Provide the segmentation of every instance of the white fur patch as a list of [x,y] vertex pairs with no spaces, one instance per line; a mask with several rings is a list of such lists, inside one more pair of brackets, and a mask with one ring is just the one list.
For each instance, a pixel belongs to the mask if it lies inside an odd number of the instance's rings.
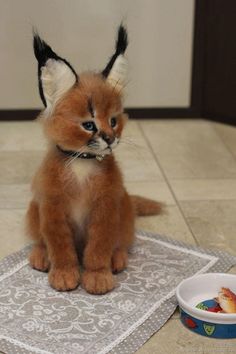
[[78,158],[73,161],[71,165],[72,171],[74,172],[79,183],[81,184],[87,180],[91,175],[96,173],[97,171],[98,173],[98,167],[93,159],[82,159]]
[[41,68],[41,77],[44,96],[46,100],[47,104],[47,108],[51,108],[76,82],[76,78],[74,74],[70,68],[63,61],[59,60],[52,59],[48,59],[45,66]]
[[96,141],[99,145],[99,149],[97,149],[101,152],[108,147],[108,144],[100,137],[96,139]]
[[125,55],[120,54],[117,58],[113,65],[113,66],[107,78],[107,80],[113,87],[119,91],[122,90],[125,85],[126,80],[127,72],[128,65],[127,60],[124,56]]
[[[84,226],[90,209],[87,201],[82,199],[77,203],[72,206],[71,214],[74,222],[78,228],[80,232],[82,231],[83,233],[84,229]],[[79,233],[76,239],[81,238],[82,235]]]
[[[80,159],[75,159],[71,165],[72,170],[76,176],[76,178],[80,186],[87,181],[89,177],[94,174],[99,172],[99,168],[94,160]],[[87,200],[83,196],[83,188],[87,188],[86,187],[85,185],[81,190],[82,195],[81,196],[77,202],[72,205],[72,217],[77,226],[81,232],[84,230],[84,226],[86,221],[86,219],[90,210],[90,206]]]
[[119,141],[119,140],[116,136],[115,139],[113,143],[111,145],[112,150],[113,149],[118,145]]

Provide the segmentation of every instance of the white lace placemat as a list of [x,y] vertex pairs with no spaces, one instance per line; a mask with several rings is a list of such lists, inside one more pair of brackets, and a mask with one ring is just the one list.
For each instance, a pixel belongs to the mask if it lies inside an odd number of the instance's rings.
[[183,279],[198,273],[209,272],[225,272],[236,263],[236,257],[219,251],[208,251],[172,240],[168,238],[139,231],[137,235],[136,243],[130,253],[128,269],[117,276],[117,287],[110,293],[100,296],[89,295],[80,287],[73,291],[64,293],[55,291],[48,285],[47,274],[32,270],[28,264],[27,257],[30,245],[21,251],[6,258],[0,264],[0,349],[7,354],[98,354],[113,353],[128,354],[133,353],[154,333],[161,328],[177,307],[174,294],[176,286]]

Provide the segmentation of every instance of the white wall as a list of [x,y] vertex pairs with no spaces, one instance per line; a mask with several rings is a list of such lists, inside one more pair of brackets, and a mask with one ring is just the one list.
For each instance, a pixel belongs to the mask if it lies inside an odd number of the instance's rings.
[[127,91],[126,106],[139,107],[188,106],[190,94],[192,41],[193,25],[194,0],[47,0],[0,0],[0,109],[23,108],[31,108],[42,107],[37,90],[36,61],[33,56],[31,27],[36,26],[41,36],[55,49],[60,56],[67,58],[78,71],[86,69],[102,69],[105,65],[113,51],[116,29],[122,19],[126,23],[129,31],[130,44],[127,51],[130,64],[130,81]]

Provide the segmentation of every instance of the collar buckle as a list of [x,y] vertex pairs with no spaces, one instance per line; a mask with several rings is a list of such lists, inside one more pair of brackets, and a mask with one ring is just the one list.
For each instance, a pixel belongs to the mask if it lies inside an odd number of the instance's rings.
[[106,155],[96,155],[96,160],[100,162],[103,161],[103,160],[105,156]]

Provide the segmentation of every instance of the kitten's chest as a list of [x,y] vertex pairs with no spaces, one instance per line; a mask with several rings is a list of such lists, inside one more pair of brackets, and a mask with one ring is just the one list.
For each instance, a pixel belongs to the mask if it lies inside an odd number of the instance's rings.
[[77,190],[76,197],[72,199],[71,208],[71,216],[73,221],[79,229],[84,229],[86,223],[92,208],[92,190],[93,188],[92,181],[96,175],[100,173],[100,169],[99,168],[94,160],[83,160],[77,159],[73,164],[71,168],[72,169],[74,184],[75,182],[75,189]]
[[90,179],[100,172],[100,168],[99,167],[94,159],[77,159],[73,161],[71,168],[74,177],[77,184],[82,188],[84,184],[89,182],[89,178]]

